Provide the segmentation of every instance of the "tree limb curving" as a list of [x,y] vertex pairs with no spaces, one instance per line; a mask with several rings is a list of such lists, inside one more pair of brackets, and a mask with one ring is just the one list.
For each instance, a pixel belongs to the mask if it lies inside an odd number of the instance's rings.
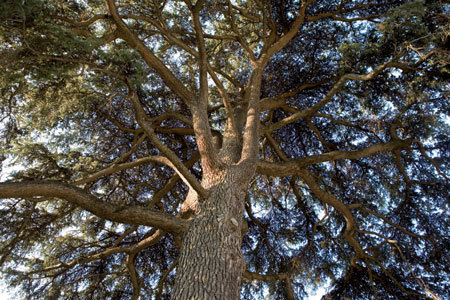
[[22,182],[0,183],[0,198],[15,198],[38,197],[53,197],[63,199],[84,209],[94,214],[99,217],[112,221],[126,224],[152,226],[174,233],[182,233],[189,225],[189,221],[178,218],[164,213],[141,207],[122,207],[104,202],[82,189],[63,183],[46,181],[48,182]]

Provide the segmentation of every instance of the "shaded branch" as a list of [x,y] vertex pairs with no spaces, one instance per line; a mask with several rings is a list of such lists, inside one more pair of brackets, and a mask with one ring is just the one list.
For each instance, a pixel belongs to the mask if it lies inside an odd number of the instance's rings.
[[88,183],[96,180],[104,176],[108,175],[127,169],[133,168],[147,163],[154,162],[167,165],[175,169],[173,164],[165,157],[161,156],[149,156],[151,157],[146,157],[138,159],[134,161],[120,164],[116,165],[114,164],[107,168],[97,172],[84,179],[78,180],[72,183],[72,184],[76,185],[80,185]]
[[356,227],[355,220],[349,208],[345,204],[340,201],[333,195],[325,191],[317,184],[315,179],[309,171],[304,169],[298,173],[299,177],[303,180],[315,196],[323,202],[330,205],[336,209],[344,218],[346,222],[346,228],[343,236],[351,246],[354,250],[356,254],[356,258],[361,258],[364,256],[364,252],[359,242],[354,235]]
[[353,8],[343,9],[341,8],[337,10],[331,12],[323,13],[317,15],[311,16],[307,16],[306,19],[307,22],[315,21],[326,18],[333,18],[331,19],[347,22],[365,20],[371,21],[372,19],[377,17],[377,15],[372,15],[364,17],[358,17],[349,19],[336,16],[339,14],[343,14],[350,13],[367,8],[380,7],[388,5],[384,3],[371,3],[373,4],[367,3],[369,4],[362,4],[352,7]]
[[427,240],[430,238],[428,237],[412,233],[401,226],[400,225],[393,222],[383,215],[367,208],[363,207],[363,206],[358,204],[351,208],[355,208],[359,209],[368,214],[370,214],[382,220],[386,223],[396,228],[402,232],[414,238],[422,239]]
[[157,289],[156,300],[161,300],[161,297],[163,289],[163,285],[165,281],[169,275],[178,264],[179,262],[179,258],[175,260],[171,265],[163,274],[160,278],[159,283],[158,281]]
[[341,159],[358,159],[376,154],[382,152],[389,152],[398,149],[408,149],[414,141],[412,140],[394,140],[387,143],[382,143],[370,146],[366,148],[358,150],[351,150],[347,151],[343,150],[333,151],[317,155],[313,155],[293,161],[281,162],[274,163],[260,160],[258,163],[257,172],[261,174],[280,177],[285,176],[295,175],[307,166],[324,162],[333,161]]
[[124,81],[125,81],[125,77],[121,75],[116,72],[109,70],[92,62],[81,59],[77,59],[64,57],[56,56],[39,56],[32,58],[34,59],[38,58],[40,59],[57,61],[69,63],[75,63],[88,66],[90,67],[90,70],[95,71],[101,72],[119,80]]
[[131,31],[119,15],[114,0],[106,0],[107,7],[111,15],[121,34],[121,36],[129,45],[137,50],[148,65],[155,70],[158,75],[162,78],[166,85],[185,101],[188,105],[192,105],[195,98],[191,91],[188,90],[179,79],[175,77],[173,73],[168,69],[166,65],[155,56],[139,38],[136,34]]
[[[107,257],[115,254],[129,252],[131,248],[132,247],[111,247],[100,252],[92,254],[86,257],[74,259],[74,260],[67,262],[61,262],[61,263],[49,266],[42,269],[43,272],[48,272],[56,269],[63,268],[72,268],[76,266],[76,265],[83,264],[93,261],[106,258]],[[36,273],[34,270],[32,273]]]
[[270,126],[264,130],[270,132],[281,128],[298,120],[298,119],[310,116],[315,113],[321,108],[332,100],[335,95],[344,87],[345,83],[349,80],[362,81],[366,81],[370,80],[374,78],[381,72],[387,68],[392,67],[394,63],[392,58],[392,60],[380,65],[371,72],[367,74],[359,74],[351,73],[343,75],[334,85],[324,98],[323,98],[318,102],[314,105],[307,109],[297,112]]
[[167,157],[167,161],[164,161],[164,163],[172,167],[183,180],[189,187],[194,189],[201,197],[207,197],[207,192],[176,155],[174,152],[158,139],[151,125],[147,120],[146,114],[141,104],[137,94],[128,82],[129,92],[130,92],[129,97],[135,110],[136,119],[139,124],[144,130],[146,134],[151,141],[155,146],[159,150]]
[[285,104],[286,98],[294,96],[298,94],[304,90],[309,89],[320,86],[321,85],[338,79],[338,77],[334,77],[322,80],[318,82],[310,83],[306,83],[294,89],[284,93],[275,97],[265,98],[261,99],[261,111],[263,111],[281,107]]
[[52,197],[63,199],[88,211],[101,218],[120,223],[136,225],[145,225],[160,228],[166,231],[177,233],[184,232],[189,225],[188,221],[146,208],[140,207],[124,207],[104,202],[95,197],[91,194],[84,190],[64,183],[46,181],[48,182],[28,182],[6,183],[0,183],[0,198]]
[[244,39],[240,33],[239,28],[237,28],[234,15],[233,8],[234,8],[230,0],[227,0],[228,4],[228,13],[230,20],[230,26],[232,31],[233,31],[237,38],[237,40],[245,51],[249,56],[249,57],[252,62],[256,62],[256,57],[254,53],[248,44]]
[[133,253],[128,255],[126,260],[128,272],[129,272],[130,278],[133,288],[133,293],[131,299],[132,300],[137,300],[139,297],[141,287],[140,285],[138,276],[134,262],[135,258],[135,254]]
[[441,170],[439,166],[431,157],[426,154],[428,153],[426,153],[422,143],[419,141],[417,141],[418,145],[419,145],[419,149],[422,155],[423,156],[431,163],[436,170],[439,175],[443,177],[444,177],[447,182],[449,181],[449,179]]
[[266,53],[265,53],[267,57],[264,57],[264,55],[261,55],[261,59],[268,59],[276,53],[282,49],[296,36],[298,31],[305,20],[306,14],[306,8],[311,4],[315,2],[315,0],[308,1],[302,1],[301,4],[300,9],[289,31],[281,36],[281,38],[267,49]]
[[288,278],[288,274],[287,273],[269,274],[261,274],[254,272],[253,272],[246,270],[245,272],[244,270],[243,276],[246,280],[250,281],[254,280],[269,281],[274,281],[285,280]]

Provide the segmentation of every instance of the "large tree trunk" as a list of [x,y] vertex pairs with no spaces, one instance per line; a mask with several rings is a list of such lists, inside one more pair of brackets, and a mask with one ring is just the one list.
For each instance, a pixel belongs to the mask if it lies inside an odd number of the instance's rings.
[[[197,144],[203,157],[202,164],[202,185],[208,196],[204,199],[199,198],[197,203],[191,198],[193,194],[191,190],[182,208],[182,214],[186,208],[194,211],[194,216],[183,240],[172,299],[177,300],[238,300],[240,296],[241,279],[245,268],[245,261],[242,255],[241,250],[244,204],[250,181],[255,176],[258,152],[259,99],[261,80],[264,63],[261,63],[253,70],[248,89],[245,94],[246,109],[238,107],[228,112],[233,114],[233,126],[229,123],[223,137],[223,142],[221,146],[211,144],[209,148],[200,128],[196,132]],[[210,151],[219,151],[217,155],[208,155]],[[202,124],[201,115],[194,123]],[[206,120],[202,125],[208,125]]]
[[203,184],[209,189],[210,193],[208,198],[199,201],[198,209],[191,225],[184,238],[181,253],[180,262],[177,268],[176,280],[172,298],[178,300],[188,300],[192,299],[201,300],[219,299],[228,300],[239,299],[241,278],[246,264],[241,253],[241,230],[243,219],[244,203],[248,180],[242,180],[242,171],[232,167],[224,171],[204,176]]

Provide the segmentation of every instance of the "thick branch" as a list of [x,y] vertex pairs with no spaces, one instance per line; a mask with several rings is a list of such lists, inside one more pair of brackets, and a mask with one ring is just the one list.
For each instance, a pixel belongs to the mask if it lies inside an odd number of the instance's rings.
[[376,154],[382,152],[389,152],[398,149],[406,149],[415,141],[411,140],[394,140],[387,143],[376,144],[360,150],[342,151],[344,150],[337,151],[333,151],[317,155],[310,156],[293,161],[273,163],[265,161],[259,161],[257,171],[258,173],[277,177],[294,175],[301,171],[304,168],[310,165],[329,161],[333,161],[341,159],[358,159]]
[[264,68],[265,64],[261,63],[256,65],[249,80],[249,83],[246,92],[245,98],[248,102],[245,129],[243,139],[243,146],[241,158],[241,162],[247,162],[253,165],[253,161],[258,159],[258,140],[259,132],[258,132],[260,120],[259,114],[261,83]]
[[21,182],[17,183],[0,183],[0,198],[21,198],[44,197],[54,197],[66,200],[92,213],[101,218],[120,223],[136,225],[143,225],[157,227],[169,232],[178,233],[183,232],[188,226],[190,222],[163,213],[140,207],[122,207],[104,202],[98,199],[86,191],[68,184],[56,182]]
[[210,170],[218,168],[218,161],[213,143],[212,133],[209,124],[207,111],[208,101],[208,81],[207,77],[208,71],[208,62],[202,27],[200,21],[200,11],[203,5],[204,1],[197,1],[197,3],[192,10],[192,17],[196,34],[198,47],[198,56],[200,72],[199,84],[200,88],[199,98],[195,105],[190,108],[193,116],[193,124],[196,135],[196,139],[201,158],[203,170],[207,172]]

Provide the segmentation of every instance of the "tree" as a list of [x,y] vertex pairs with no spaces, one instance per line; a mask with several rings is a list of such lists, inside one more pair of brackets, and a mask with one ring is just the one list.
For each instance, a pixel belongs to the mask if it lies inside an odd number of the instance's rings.
[[439,1],[234,0],[139,1],[74,1],[10,0],[1,2],[1,125],[1,166],[17,168],[0,185],[1,240],[0,263],[4,277],[28,299],[262,299],[305,299],[309,289],[328,285],[327,299],[443,299],[449,296],[449,205],[447,195],[449,171],[448,66],[448,6]]

